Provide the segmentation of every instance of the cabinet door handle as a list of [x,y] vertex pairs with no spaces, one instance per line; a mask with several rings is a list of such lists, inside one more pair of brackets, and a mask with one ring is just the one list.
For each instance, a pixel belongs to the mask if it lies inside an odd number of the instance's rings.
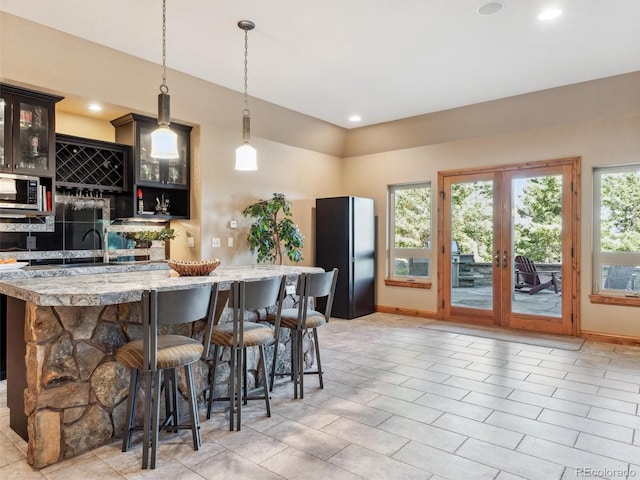
[[495,262],[495,266],[499,268],[500,266],[500,249],[496,250],[496,254],[494,257]]
[[503,253],[503,268],[507,268],[508,256],[507,250],[504,250]]

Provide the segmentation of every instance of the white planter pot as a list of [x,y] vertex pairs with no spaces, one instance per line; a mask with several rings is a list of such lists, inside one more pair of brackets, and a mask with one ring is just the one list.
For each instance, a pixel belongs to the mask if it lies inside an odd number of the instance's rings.
[[149,257],[150,261],[160,261],[165,260],[165,245],[164,241],[158,240],[153,240],[149,249]]

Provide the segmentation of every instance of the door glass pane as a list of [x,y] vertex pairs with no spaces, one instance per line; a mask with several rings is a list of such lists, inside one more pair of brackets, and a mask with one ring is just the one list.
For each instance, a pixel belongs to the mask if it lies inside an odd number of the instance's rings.
[[17,163],[19,168],[48,170],[49,143],[48,109],[42,106],[19,102],[19,110],[20,146],[18,154],[19,156]]
[[2,98],[0,98],[0,166],[3,166],[5,163],[5,125],[6,125],[5,121],[5,117],[6,101]]
[[451,276],[451,305],[488,310],[493,309],[493,233],[494,228],[493,213],[493,181],[477,181],[475,182],[453,184],[451,188],[451,237],[452,241]]
[[155,125],[150,127],[140,126],[139,179],[141,181],[180,185],[186,185],[188,180],[187,169],[187,138],[189,137],[178,130],[178,146],[179,158],[166,160],[161,160],[151,157],[151,134],[157,128]]
[[150,157],[151,147],[151,134],[156,127],[151,128],[140,127],[139,176],[140,181],[160,182],[160,162],[158,159]]
[[542,176],[513,179],[511,184],[512,196],[512,209],[513,267],[512,312],[557,317],[561,317],[562,217],[562,176],[556,176]]

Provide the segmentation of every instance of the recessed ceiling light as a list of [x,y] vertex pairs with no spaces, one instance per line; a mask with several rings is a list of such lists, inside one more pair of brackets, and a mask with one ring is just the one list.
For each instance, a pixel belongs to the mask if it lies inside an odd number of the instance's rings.
[[354,114],[349,117],[349,121],[354,122],[359,122],[362,120],[361,116],[357,114]]
[[89,110],[96,112],[102,111],[102,107],[99,104],[95,103],[91,103],[88,107]]
[[546,10],[539,14],[537,18],[542,21],[547,21],[552,20],[559,17],[561,14],[562,16],[562,10],[555,8],[551,8]]
[[504,5],[502,2],[489,2],[480,6],[477,11],[480,15],[486,16],[493,15],[499,12],[503,9]]

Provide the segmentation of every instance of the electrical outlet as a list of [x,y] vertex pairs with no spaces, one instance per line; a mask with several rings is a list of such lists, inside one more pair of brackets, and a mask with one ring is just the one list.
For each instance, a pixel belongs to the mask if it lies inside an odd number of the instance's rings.
[[212,248],[219,248],[221,245],[220,238],[214,237],[213,237],[211,241],[211,244]]
[[237,228],[237,221],[233,220],[232,219],[229,223],[229,228],[233,229]]
[[29,250],[34,250],[37,248],[36,245],[36,237],[34,236],[28,236],[26,240],[26,248]]
[[285,291],[287,295],[291,295],[295,294],[296,288],[296,286],[294,285],[287,285],[286,284]]
[[228,237],[228,247],[233,247],[234,245],[234,241],[233,237]]

